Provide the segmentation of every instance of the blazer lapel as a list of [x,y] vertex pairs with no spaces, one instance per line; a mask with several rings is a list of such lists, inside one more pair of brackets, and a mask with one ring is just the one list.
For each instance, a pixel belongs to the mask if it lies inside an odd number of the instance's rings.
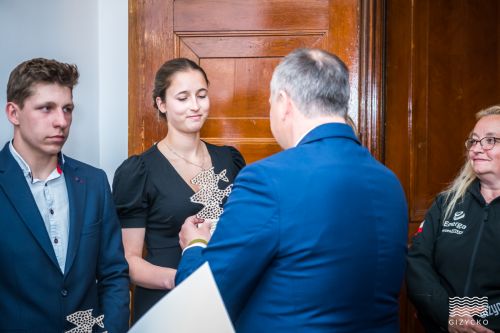
[[[59,267],[53,248],[42,218],[39,211],[30,189],[23,174],[21,169],[10,153],[8,146],[7,144],[0,154],[0,186],[9,199],[11,204],[15,209],[23,222],[44,251],[55,266]],[[18,223],[13,217],[11,223]]]
[[80,236],[83,224],[84,213],[84,209],[86,202],[86,182],[84,178],[78,174],[78,170],[71,165],[67,165],[71,162],[67,161],[64,166],[63,175],[64,173],[68,193],[70,217],[69,241],[66,259],[65,274],[69,271],[75,258],[79,244]]

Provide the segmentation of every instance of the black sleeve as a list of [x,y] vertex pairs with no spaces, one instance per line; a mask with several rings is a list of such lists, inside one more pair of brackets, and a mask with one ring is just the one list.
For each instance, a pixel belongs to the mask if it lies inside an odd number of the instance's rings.
[[413,238],[413,240],[408,252],[406,281],[408,290],[408,295],[422,319],[432,321],[446,331],[448,331],[448,299],[449,295],[440,283],[439,277],[434,267],[434,254],[435,242],[440,233],[442,220],[442,209],[443,197],[438,197],[433,204],[427,213],[421,226]]
[[122,228],[141,228],[146,227],[146,222],[148,214],[147,185],[147,171],[144,162],[140,156],[133,156],[123,162],[116,171],[113,181],[113,197]]
[[238,172],[246,165],[246,163],[243,156],[242,155],[237,149],[231,146],[228,146],[229,149],[231,154],[232,161]]

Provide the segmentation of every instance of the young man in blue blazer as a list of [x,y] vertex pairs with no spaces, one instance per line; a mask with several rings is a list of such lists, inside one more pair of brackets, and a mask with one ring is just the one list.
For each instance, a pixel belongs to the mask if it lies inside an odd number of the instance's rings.
[[261,332],[399,332],[398,311],[398,297],[404,274],[407,237],[407,205],[401,185],[393,173],[372,157],[360,143],[352,129],[346,123],[349,95],[348,69],[339,58],[322,50],[312,49],[299,49],[286,56],[274,72],[271,83],[270,118],[272,133],[284,151],[247,166],[239,174],[214,234],[210,240],[209,225],[194,217],[187,219],[180,232],[180,243],[185,250],[175,279],[178,284],[204,262],[209,264],[237,333]]
[[129,312],[128,267],[124,257],[119,225],[105,172],[61,154],[61,150],[69,134],[74,106],[72,98],[72,90],[79,76],[76,66],[42,58],[38,58],[21,63],[11,73],[7,88],[6,116],[14,128],[14,137],[0,152],[0,301],[0,332],[63,332],[94,327],[94,331],[106,331],[110,333],[127,332]]

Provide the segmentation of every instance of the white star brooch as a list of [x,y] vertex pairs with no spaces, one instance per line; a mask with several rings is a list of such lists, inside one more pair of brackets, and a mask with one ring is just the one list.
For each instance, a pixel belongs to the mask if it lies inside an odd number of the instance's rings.
[[200,190],[190,197],[191,202],[201,204],[205,207],[201,211],[196,214],[197,217],[212,221],[212,233],[215,228],[216,223],[223,211],[223,207],[220,207],[224,198],[228,196],[231,192],[232,184],[228,185],[225,189],[221,190],[218,186],[219,181],[230,182],[226,176],[226,169],[222,170],[219,174],[214,174],[214,168],[212,168],[202,171],[191,180],[191,183],[200,186]]

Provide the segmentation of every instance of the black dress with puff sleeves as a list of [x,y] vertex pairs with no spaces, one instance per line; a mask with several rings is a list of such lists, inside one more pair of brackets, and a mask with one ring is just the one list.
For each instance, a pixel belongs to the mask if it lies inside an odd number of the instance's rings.
[[[181,251],[178,234],[186,218],[197,213],[204,207],[200,204],[192,203],[189,198],[195,193],[155,145],[142,154],[133,156],[124,161],[116,171],[113,182],[113,195],[122,228],[145,228],[145,245],[147,252],[144,260],[158,266],[176,269],[181,257]],[[206,143],[215,173],[219,173],[225,169],[229,183],[219,181],[219,188],[223,189],[234,182],[234,178],[245,165],[245,161],[239,151],[229,146],[218,146]],[[150,289],[136,286],[134,296],[133,318],[135,322],[169,291]]]

